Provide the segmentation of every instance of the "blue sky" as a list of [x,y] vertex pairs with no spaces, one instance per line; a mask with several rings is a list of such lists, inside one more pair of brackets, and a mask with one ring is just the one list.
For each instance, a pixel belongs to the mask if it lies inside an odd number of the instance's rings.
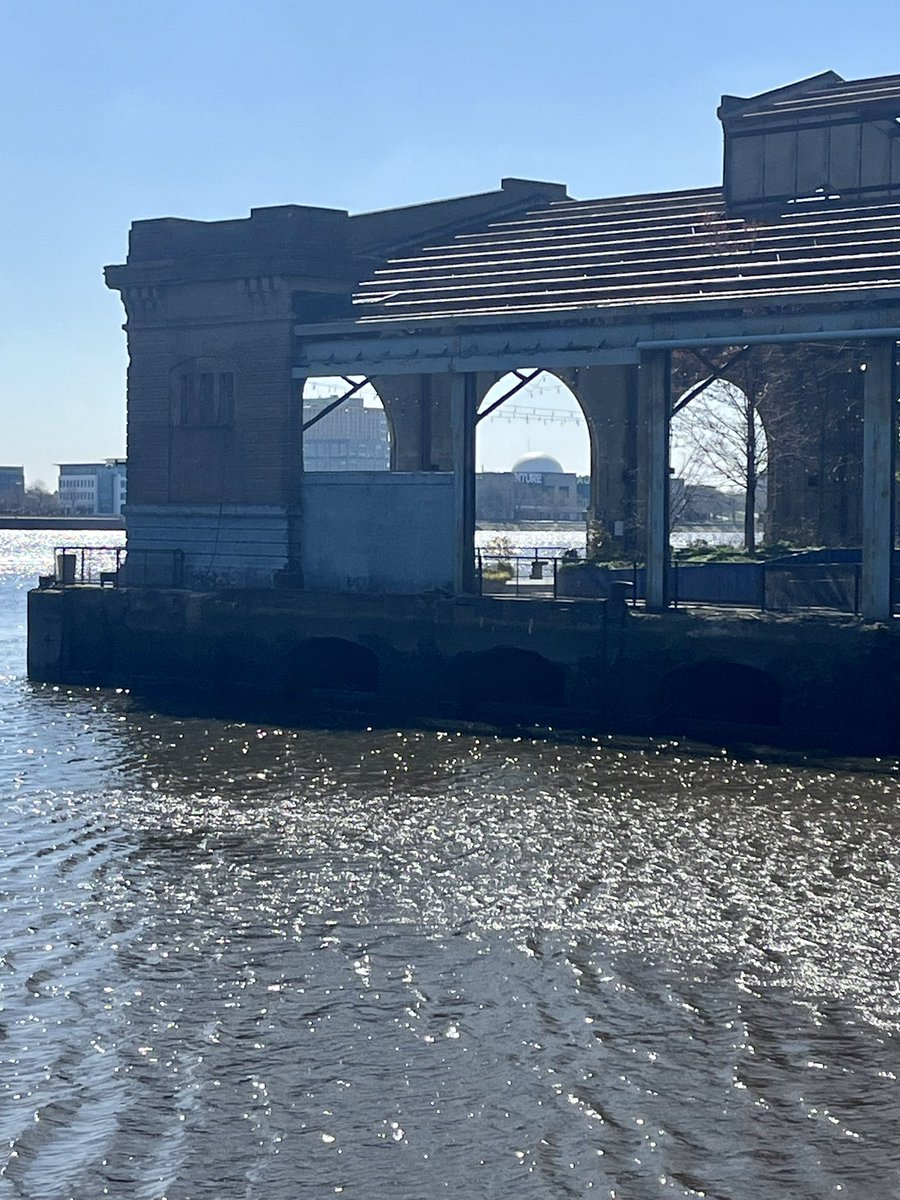
[[119,299],[102,285],[102,265],[124,260],[130,221],[159,215],[214,219],[247,215],[251,207],[302,202],[361,211],[494,188],[505,174],[564,181],[580,197],[716,184],[721,174],[721,136],[715,112],[721,93],[752,94],[830,68],[850,78],[900,72],[895,6],[883,0],[731,3],[651,0],[457,0],[452,4],[405,0],[217,0],[153,0],[0,0],[3,255],[0,282],[0,463],[24,463],[29,479],[55,484],[54,462],[115,456],[124,452],[125,343]]

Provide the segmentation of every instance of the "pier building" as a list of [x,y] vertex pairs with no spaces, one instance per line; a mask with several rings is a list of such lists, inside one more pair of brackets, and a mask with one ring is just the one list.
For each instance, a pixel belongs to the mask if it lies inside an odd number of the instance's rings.
[[[167,218],[133,224],[126,263],[106,269],[106,281],[123,297],[129,350],[127,563],[158,561],[152,583],[221,597],[219,604],[283,606],[288,594],[308,621],[330,595],[344,606],[439,594],[451,605],[507,603],[480,598],[474,550],[476,441],[478,421],[544,371],[568,385],[585,413],[591,444],[589,527],[610,555],[641,559],[646,613],[627,620],[659,620],[674,600],[669,548],[670,426],[673,415],[718,379],[744,387],[767,431],[768,536],[858,551],[856,608],[864,621],[893,624],[896,351],[900,321],[900,76],[848,81],[831,71],[754,97],[723,96],[724,172],[721,186],[600,199],[574,199],[563,184],[508,178],[494,192],[361,215],[298,205],[251,210],[250,217],[216,223]],[[390,471],[304,471],[304,392],[310,380],[343,378],[335,408],[370,385],[381,399],[390,433]],[[434,640],[426,606],[414,607],[417,644]],[[330,632],[316,651],[340,674],[341,651]],[[558,698],[574,697],[578,655],[566,662]],[[36,676],[52,677],[52,652],[33,652]],[[711,653],[714,661],[736,662],[724,633]],[[33,620],[57,599],[49,590],[34,597]],[[149,601],[117,599],[120,613],[146,611]],[[565,625],[572,611],[558,601],[547,620]],[[510,384],[499,399],[483,398],[504,377]],[[628,670],[654,672],[646,654]],[[154,604],[195,611],[159,594]],[[495,608],[481,629],[504,625]],[[886,681],[883,705],[900,700]],[[752,636],[741,653],[752,668]]]

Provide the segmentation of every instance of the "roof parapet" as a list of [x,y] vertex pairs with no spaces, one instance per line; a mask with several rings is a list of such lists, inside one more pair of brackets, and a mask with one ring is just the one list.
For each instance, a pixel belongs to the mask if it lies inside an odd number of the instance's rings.
[[718,111],[724,134],[724,192],[727,208],[746,212],[816,198],[880,200],[900,198],[900,76],[848,81],[831,70],[809,78],[750,98],[723,96]]

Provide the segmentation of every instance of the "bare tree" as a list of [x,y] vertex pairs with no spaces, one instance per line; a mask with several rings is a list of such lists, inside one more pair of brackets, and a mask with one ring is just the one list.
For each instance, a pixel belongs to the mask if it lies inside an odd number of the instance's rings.
[[719,380],[691,399],[673,418],[673,438],[680,451],[695,489],[700,483],[734,487],[744,493],[743,545],[750,554],[756,549],[756,503],[758,482],[768,467],[768,444],[752,387],[745,390],[730,382]]
[[669,528],[670,534],[682,524],[693,510],[699,491],[706,482],[707,473],[705,465],[695,447],[686,443],[679,435],[681,423],[676,419],[673,428],[673,437],[678,446],[679,458],[677,472],[671,482],[669,498]]
[[[706,351],[675,351],[672,362],[673,390],[681,399],[674,405],[673,438],[684,457],[700,453],[711,481],[728,482],[744,492],[747,545],[753,547],[751,513],[760,476],[766,472],[768,487],[768,536],[801,544],[859,544],[862,443],[862,355],[858,346],[835,343],[810,343],[801,345],[735,346]],[[725,381],[739,390],[730,402],[718,400]],[[696,424],[699,437],[690,437],[687,429]]]

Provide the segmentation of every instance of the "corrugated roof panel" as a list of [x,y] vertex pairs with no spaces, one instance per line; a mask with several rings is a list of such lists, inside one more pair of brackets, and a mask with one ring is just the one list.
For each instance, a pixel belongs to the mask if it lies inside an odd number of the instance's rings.
[[562,201],[519,218],[496,222],[481,231],[391,262],[362,283],[354,299],[360,317],[367,322],[417,321],[597,308],[635,304],[660,305],[704,299],[781,297],[815,291],[842,293],[858,289],[900,288],[900,203],[867,205],[821,199],[789,205],[776,214],[749,220],[727,213],[718,189],[590,201]]

